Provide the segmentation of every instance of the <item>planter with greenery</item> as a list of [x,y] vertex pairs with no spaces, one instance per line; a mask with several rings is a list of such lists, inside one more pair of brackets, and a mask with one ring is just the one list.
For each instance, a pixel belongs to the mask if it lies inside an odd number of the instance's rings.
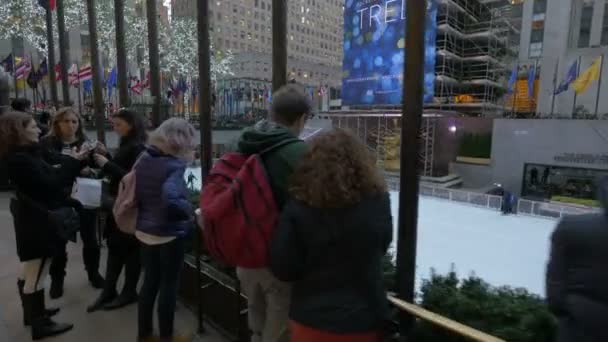
[[567,204],[571,204],[579,206],[600,208],[600,204],[599,201],[592,199],[586,199],[578,198],[563,196],[553,196],[552,198],[551,196],[551,201],[564,203]]
[[490,159],[491,155],[492,141],[492,134],[476,134],[466,133],[461,137],[458,156],[463,157],[479,159]]
[[[457,273],[453,271],[446,275],[439,275],[433,272],[430,279],[424,280],[418,298],[418,305],[428,310],[507,341],[530,342],[551,342],[555,340],[556,334],[556,320],[550,312],[543,299],[523,289],[517,289],[506,286],[502,287],[493,287],[481,279],[472,275],[465,279],[459,279]],[[414,329],[414,340],[420,342],[432,341],[453,342],[467,341],[465,339],[432,324],[418,320]],[[392,257],[388,256],[384,263],[385,282],[389,289],[394,289],[394,267],[390,261]]]

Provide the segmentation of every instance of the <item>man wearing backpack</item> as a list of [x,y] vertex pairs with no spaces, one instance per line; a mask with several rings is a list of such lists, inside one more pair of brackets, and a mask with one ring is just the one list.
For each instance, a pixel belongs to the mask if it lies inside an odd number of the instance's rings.
[[[312,109],[311,103],[300,87],[294,84],[290,84],[281,88],[274,94],[271,112],[271,120],[264,120],[252,127],[245,129],[237,144],[238,152],[248,155],[259,154],[270,149],[270,152],[262,154],[262,162],[267,173],[280,212],[288,198],[288,181],[298,162],[306,151],[306,144],[297,138],[303,130],[307,119]],[[238,267],[237,272],[243,292],[248,298],[249,314],[249,325],[252,332],[252,342],[289,342],[288,325],[288,317],[290,290],[290,285],[280,281],[273,276],[267,268],[259,268],[255,269]],[[272,146],[281,146],[273,150]]]

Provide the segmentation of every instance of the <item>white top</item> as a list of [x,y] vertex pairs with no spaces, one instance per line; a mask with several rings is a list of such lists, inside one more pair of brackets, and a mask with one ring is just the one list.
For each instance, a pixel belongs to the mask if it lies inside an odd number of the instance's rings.
[[145,233],[140,231],[136,231],[135,234],[136,238],[141,242],[147,245],[159,245],[168,243],[176,239],[177,238],[173,236],[171,237],[162,237]]

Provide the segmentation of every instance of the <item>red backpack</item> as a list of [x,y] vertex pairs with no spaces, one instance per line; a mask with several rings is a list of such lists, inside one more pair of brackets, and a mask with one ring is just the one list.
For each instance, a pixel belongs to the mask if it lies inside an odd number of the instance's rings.
[[261,268],[267,266],[269,247],[273,232],[278,222],[280,212],[271,187],[269,177],[261,158],[265,154],[300,140],[292,139],[277,144],[257,154],[249,155],[238,153],[226,153],[217,161],[204,181],[200,203],[204,225],[203,232],[205,244],[211,256],[228,265],[249,268]]

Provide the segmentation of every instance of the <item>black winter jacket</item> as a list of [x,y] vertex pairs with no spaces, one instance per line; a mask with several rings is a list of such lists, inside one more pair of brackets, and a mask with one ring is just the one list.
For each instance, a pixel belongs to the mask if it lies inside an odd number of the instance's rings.
[[17,193],[17,200],[11,200],[11,211],[14,221],[16,237],[17,251],[21,262],[25,261],[52,256],[59,242],[59,237],[49,224],[46,209],[55,209],[66,205],[75,206],[75,203],[66,196],[63,190],[64,184],[78,175],[81,169],[80,161],[70,158],[64,158],[61,164],[54,166],[46,162],[43,158],[43,149],[37,144],[32,146],[20,147],[10,153],[6,158],[6,162],[9,178]]
[[280,280],[293,282],[291,298],[290,318],[299,323],[320,330],[341,334],[373,332],[382,330],[388,315],[388,306],[382,278],[382,260],[392,240],[393,230],[389,194],[383,194],[375,197],[365,199],[358,204],[349,208],[326,210],[312,208],[300,202],[292,200],[286,205],[271,245],[271,270]]
[[557,317],[559,321],[559,342],[603,342],[608,341],[608,330],[606,326],[608,319],[608,179],[604,179],[600,184],[599,190],[600,196],[604,209],[603,213],[567,217],[561,221],[552,236],[551,254],[546,277],[547,300],[551,310]]
[[116,153],[103,168],[104,173],[110,178],[110,193],[113,197],[117,195],[120,182],[125,175],[130,172],[140,154],[144,151],[145,147],[144,143],[131,138],[125,138],[122,142]]

